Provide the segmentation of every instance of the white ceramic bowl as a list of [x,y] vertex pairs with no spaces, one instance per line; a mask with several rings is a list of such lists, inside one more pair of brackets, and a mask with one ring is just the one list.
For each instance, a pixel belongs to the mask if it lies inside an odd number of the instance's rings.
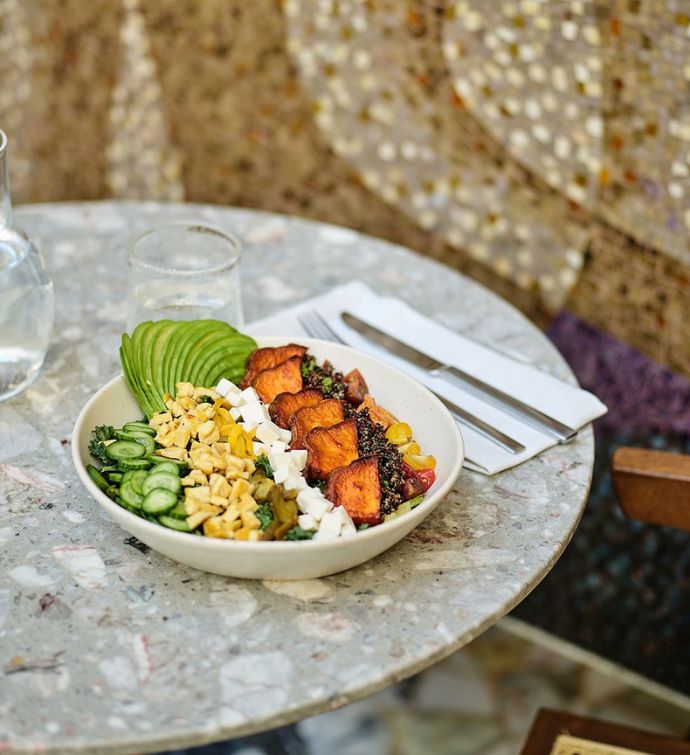
[[[423,451],[437,457],[437,479],[420,505],[396,519],[357,533],[352,537],[323,542],[304,541],[290,542],[245,542],[208,538],[177,532],[139,517],[125,510],[99,490],[87,475],[86,466],[91,460],[88,449],[92,428],[105,423],[117,427],[141,417],[142,413],[121,375],[110,381],[91,398],[81,411],[74,427],[72,449],[74,465],[81,480],[90,494],[123,528],[154,549],[176,561],[207,572],[242,578],[267,579],[302,579],[323,577],[358,565],[378,555],[398,542],[436,508],[455,481],[461,469],[464,456],[463,442],[456,423],[441,402],[424,387],[395,368],[375,358],[345,346],[318,340],[305,338],[296,340],[307,347],[318,361],[329,360],[338,370],[346,372],[356,367],[361,371],[374,398],[401,420],[410,424]],[[273,337],[257,339],[260,346],[282,346],[290,339]]]

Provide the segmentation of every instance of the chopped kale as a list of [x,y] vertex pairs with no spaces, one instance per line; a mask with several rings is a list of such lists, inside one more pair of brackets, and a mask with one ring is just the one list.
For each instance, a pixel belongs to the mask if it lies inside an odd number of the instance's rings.
[[114,427],[107,425],[102,425],[94,428],[93,433],[93,437],[90,442],[88,448],[89,452],[94,458],[99,460],[104,465],[110,464],[110,460],[106,452],[106,447],[104,441],[114,438]]
[[255,460],[255,464],[256,468],[261,468],[264,472],[267,477],[273,479],[274,473],[273,469],[267,456],[263,451]]
[[332,391],[333,387],[333,378],[329,376],[324,378],[323,379],[321,384],[323,393],[328,394]]
[[316,358],[310,355],[310,356],[304,358],[301,367],[301,371],[303,379],[308,378],[311,374],[317,367]]
[[287,532],[284,539],[287,540],[307,540],[312,539],[315,533],[311,531],[304,531],[300,526],[295,526]]
[[370,528],[370,525],[367,523],[363,523],[359,525],[358,525],[357,529],[360,531]]
[[273,511],[269,504],[265,503],[259,506],[255,513],[261,524],[261,531],[265,530],[271,523],[274,519]]

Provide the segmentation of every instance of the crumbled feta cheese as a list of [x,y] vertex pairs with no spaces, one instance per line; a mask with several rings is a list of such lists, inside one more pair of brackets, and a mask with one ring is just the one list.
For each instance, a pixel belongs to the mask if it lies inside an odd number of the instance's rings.
[[271,451],[275,453],[284,453],[287,449],[287,445],[284,441],[277,440],[270,443]]
[[240,392],[241,405],[247,404],[254,403],[259,401],[259,397],[255,390],[251,387],[249,387]]
[[275,483],[278,484],[284,483],[290,476],[290,469],[287,467],[281,467],[275,468],[274,466],[274,473],[273,478]]
[[290,469],[287,477],[284,481],[283,484],[286,490],[295,490],[300,491],[308,487],[306,481],[303,476],[293,469]]
[[329,512],[325,512],[321,518],[319,525],[319,533],[324,533],[324,537],[328,535],[332,535],[335,537],[339,537],[342,527],[342,520],[340,516],[333,511]]
[[254,441],[253,446],[254,455],[258,457],[261,453],[268,455],[270,451],[270,447],[265,444],[260,442]]
[[235,385],[230,381],[224,378],[220,380],[215,389],[218,394],[224,397],[228,394]]
[[257,428],[256,436],[260,441],[269,445],[275,441],[279,441],[280,428],[271,421],[260,422]]
[[255,402],[241,406],[241,414],[243,422],[247,424],[253,424],[255,427],[263,423],[270,421],[267,408],[259,402]]
[[287,444],[291,441],[292,434],[290,430],[288,429],[279,428],[279,439]]
[[239,407],[243,403],[240,392],[234,393],[236,392],[229,392],[225,397],[228,402],[230,403],[231,407]]
[[269,460],[271,465],[274,470],[279,469],[285,469],[288,473],[292,465],[289,455],[284,451],[274,451],[272,446],[269,455]]
[[320,528],[313,536],[312,541],[329,541],[334,540],[339,538],[339,534],[329,531],[322,531]]
[[312,531],[318,529],[318,524],[316,520],[312,516],[307,514],[302,515],[298,516],[298,526],[302,529],[306,531]]
[[238,408],[233,408],[229,411],[232,417],[235,421],[237,421],[241,415],[241,410]]
[[339,506],[334,508],[332,513],[339,516],[341,523],[341,536],[348,536],[357,532],[356,526],[343,506]]
[[295,467],[301,471],[306,467],[307,461],[308,451],[299,449],[301,450],[294,450],[289,452],[290,457]]
[[298,507],[301,513],[311,515],[319,522],[324,514],[330,511],[333,507],[332,503],[326,499],[320,491],[316,488],[311,488],[307,487],[299,492],[297,498]]

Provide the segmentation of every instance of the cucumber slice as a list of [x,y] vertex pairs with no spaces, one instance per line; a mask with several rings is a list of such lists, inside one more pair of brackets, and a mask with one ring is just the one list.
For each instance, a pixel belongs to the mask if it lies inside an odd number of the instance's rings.
[[160,466],[166,465],[175,465],[179,470],[183,469],[187,467],[187,463],[179,460],[171,459],[154,454],[149,457],[150,461],[153,463],[156,468]]
[[164,471],[162,472],[155,470],[147,476],[143,483],[142,488],[143,494],[146,495],[151,491],[157,488],[167,490],[177,495],[181,488],[181,482],[178,474],[170,474]]
[[87,472],[90,478],[96,485],[100,490],[107,493],[110,487],[107,481],[95,466],[88,464],[87,467]]
[[114,500],[119,505],[131,513],[138,515],[140,515],[140,511],[130,506],[118,495]]
[[146,458],[135,458],[131,459],[123,459],[119,461],[119,465],[121,469],[126,470],[147,470],[151,466],[150,461]]
[[149,473],[145,470],[142,469],[138,470],[131,470],[124,473],[122,482],[125,483],[131,484],[134,490],[138,493],[143,496],[143,488],[142,490],[143,483]]
[[137,442],[144,446],[146,455],[151,455],[155,452],[156,448],[154,439],[149,434],[139,431],[126,432],[124,430],[115,430],[114,435],[120,440]]
[[163,515],[158,517],[158,522],[164,526],[178,531],[191,533],[192,531],[185,521],[180,519],[174,518],[171,516]]
[[143,501],[143,511],[148,514],[160,515],[168,512],[177,504],[178,498],[177,494],[165,489],[159,488],[155,488],[146,494]]
[[156,434],[156,430],[148,425],[142,422],[137,421],[133,422],[126,423],[122,429],[125,432],[138,432],[145,433],[154,438]]
[[146,455],[146,448],[140,443],[135,441],[123,440],[117,440],[106,447],[106,453],[108,457],[116,461],[121,462],[127,460],[137,459]]
[[121,482],[123,478],[123,473],[117,472],[111,472],[107,475],[109,483],[114,483]]
[[167,516],[177,519],[181,520],[185,520],[188,515],[186,511],[186,506],[184,501],[178,501],[175,507],[169,512]]
[[167,473],[179,477],[181,466],[182,468],[182,463],[168,460],[157,462],[154,461],[159,457],[152,456],[151,460],[155,462],[151,474],[165,471]]
[[135,490],[133,480],[128,480],[121,484],[119,493],[123,501],[131,508],[139,510],[142,506],[144,498],[140,493]]

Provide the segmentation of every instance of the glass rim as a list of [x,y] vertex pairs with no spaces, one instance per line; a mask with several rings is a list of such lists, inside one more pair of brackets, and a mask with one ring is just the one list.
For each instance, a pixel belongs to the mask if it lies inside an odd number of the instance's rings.
[[[128,262],[142,268],[169,276],[192,277],[217,273],[233,268],[241,259],[242,245],[238,238],[224,230],[215,226],[198,223],[186,223],[180,222],[154,226],[131,236],[127,244],[127,252]],[[186,270],[157,264],[144,260],[137,256],[136,245],[147,237],[160,233],[171,231],[189,231],[206,233],[229,243],[234,251],[234,257],[228,261],[195,269]]]

